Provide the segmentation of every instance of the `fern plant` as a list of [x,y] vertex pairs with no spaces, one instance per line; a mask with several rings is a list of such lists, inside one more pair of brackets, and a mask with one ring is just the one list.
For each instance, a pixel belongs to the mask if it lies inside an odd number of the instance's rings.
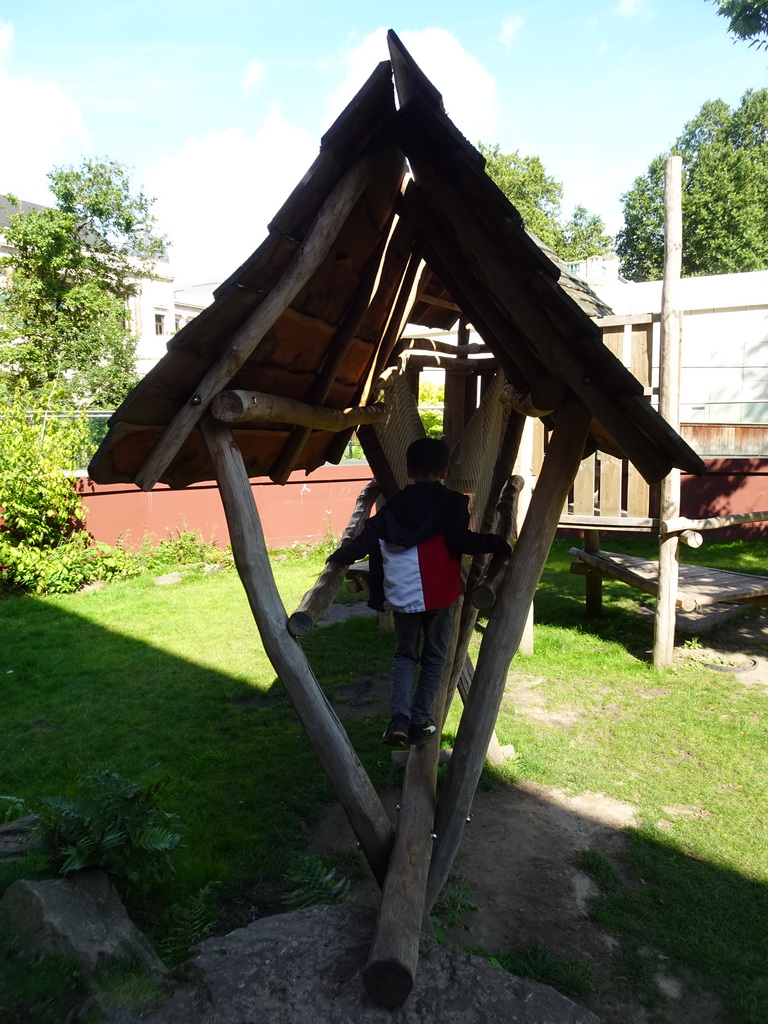
[[206,937],[213,927],[217,914],[217,898],[220,888],[220,882],[210,880],[207,884],[190,895],[180,904],[175,905],[171,908],[169,929],[159,949],[163,960],[168,966],[173,967],[181,963],[186,957],[190,948]]
[[50,858],[52,867],[60,874],[91,867],[100,867],[128,889],[153,882],[170,866],[169,857],[181,840],[179,818],[156,807],[155,798],[162,780],[145,789],[112,771],[104,770],[81,777],[77,795],[73,797],[57,796],[40,799],[35,807],[39,819],[30,829],[31,837]]
[[286,880],[293,888],[283,896],[283,902],[292,910],[298,910],[317,905],[335,905],[350,901],[354,898],[350,894],[350,880],[343,876],[337,878],[335,868],[329,868],[322,858],[309,855],[302,858],[294,868],[286,874]]

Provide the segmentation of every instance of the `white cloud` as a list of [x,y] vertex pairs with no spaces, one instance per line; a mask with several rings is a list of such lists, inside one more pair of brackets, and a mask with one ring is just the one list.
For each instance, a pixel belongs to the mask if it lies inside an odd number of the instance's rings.
[[243,79],[243,96],[249,97],[256,93],[260,88],[266,76],[267,70],[266,66],[263,62],[256,60],[251,60],[247,67]]
[[[446,111],[462,133],[473,142],[492,138],[496,130],[497,110],[496,84],[492,76],[475,57],[465,51],[458,39],[446,30],[438,28],[402,31],[400,38],[421,69],[442,95]],[[372,72],[378,63],[389,58],[386,40],[386,29],[380,28],[369,34],[353,49],[344,54],[342,59],[348,70],[338,89],[329,97],[327,106],[329,121],[335,118],[352,98]]]
[[516,39],[525,23],[525,19],[517,15],[509,15],[503,19],[502,24],[501,31],[498,39],[507,51],[511,48],[512,42]]
[[317,153],[317,141],[284,120],[278,105],[273,105],[256,135],[250,137],[240,128],[208,131],[203,137],[190,136],[176,153],[163,157],[147,175],[147,194],[158,198],[154,209],[163,231],[168,233],[172,241],[171,262],[179,287],[189,284],[224,280],[258,247],[265,237],[267,225]]
[[5,62],[13,46],[13,28],[9,23],[0,22],[0,109],[2,113],[2,146],[0,150],[0,193],[12,192],[24,200],[43,203],[51,201],[46,174],[54,164],[76,161],[88,146],[88,135],[79,105],[55,83],[28,78],[14,78],[6,71]]
[[615,10],[620,16],[630,18],[649,13],[647,9],[646,0],[619,0]]

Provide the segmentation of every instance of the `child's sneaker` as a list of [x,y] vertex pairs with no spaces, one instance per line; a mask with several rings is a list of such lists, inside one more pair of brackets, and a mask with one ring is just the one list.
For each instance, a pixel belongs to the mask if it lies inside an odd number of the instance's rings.
[[409,733],[409,718],[405,715],[395,715],[391,720],[386,730],[381,738],[382,743],[390,746],[399,747],[404,746]]
[[424,742],[432,735],[436,732],[436,725],[430,718],[424,722],[420,723],[411,722],[408,729],[408,742],[412,745],[419,745]]

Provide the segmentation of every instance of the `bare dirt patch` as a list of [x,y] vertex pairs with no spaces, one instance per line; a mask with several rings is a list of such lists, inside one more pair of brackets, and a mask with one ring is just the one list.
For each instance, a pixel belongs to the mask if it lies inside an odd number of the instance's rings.
[[[595,792],[573,796],[529,782],[514,785],[502,784],[476,794],[460,851],[461,872],[478,910],[468,910],[448,936],[457,944],[499,953],[535,943],[561,956],[586,958],[593,966],[596,982],[594,995],[579,1001],[596,1013],[604,1024],[648,1024],[650,1016],[644,1007],[600,981],[613,976],[612,961],[619,943],[589,919],[589,903],[597,892],[591,877],[578,867],[584,850],[599,850],[622,871],[626,850],[626,826],[633,824],[636,808]],[[715,628],[711,637],[683,647],[686,633],[682,629],[675,658],[723,666],[740,685],[768,687],[768,610],[746,616],[697,618],[694,636],[705,636],[705,628]],[[728,1019],[715,997],[693,990],[667,970],[660,958],[656,981],[670,1024],[722,1024]],[[505,699],[520,714],[566,733],[584,714],[580,708],[548,708],[540,686],[544,678],[510,672]],[[311,852],[325,853],[356,848],[354,837],[339,806],[330,806],[312,833]],[[388,681],[360,677],[350,688],[348,708],[338,707],[342,717],[355,714],[355,705],[386,707]],[[379,894],[373,881],[359,883],[356,898],[377,907]],[[697,807],[677,805],[664,808],[667,819],[705,814]],[[398,791],[381,794],[392,822],[396,822]],[[660,686],[641,694],[651,700],[667,692]]]

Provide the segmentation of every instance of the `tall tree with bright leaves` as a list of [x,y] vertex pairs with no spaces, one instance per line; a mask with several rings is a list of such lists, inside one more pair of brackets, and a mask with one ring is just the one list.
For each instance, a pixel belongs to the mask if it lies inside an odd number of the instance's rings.
[[768,48],[768,0],[712,0],[718,8],[718,14],[729,19],[729,32],[740,40],[750,40],[750,45],[759,48]]
[[[150,201],[141,191],[133,192],[127,169],[111,160],[86,160],[78,167],[55,168],[48,175],[55,206],[14,213],[3,233],[11,251],[0,262],[5,277],[0,292],[0,384],[12,388],[23,380],[36,393],[57,382],[65,399],[90,406],[111,407],[119,403],[135,381],[135,337],[129,321],[126,299],[137,291],[140,279],[153,276],[155,264],[164,254],[167,241],[158,235]],[[19,206],[17,197],[7,196],[9,206]]]
[[[747,91],[734,111],[722,100],[708,101],[684,129],[669,151],[683,158],[683,275],[690,276],[752,271],[768,269],[768,89]],[[660,279],[663,273],[663,213],[664,155],[655,158],[622,199],[625,225],[617,236],[617,249],[623,275],[634,281]]]
[[612,251],[612,238],[607,235],[601,217],[591,214],[582,206],[577,206],[568,222],[562,219],[563,185],[547,173],[542,161],[536,156],[523,157],[517,152],[504,154],[498,144],[490,146],[480,143],[479,148],[486,161],[485,171],[520,213],[527,228],[564,260],[575,261]]

